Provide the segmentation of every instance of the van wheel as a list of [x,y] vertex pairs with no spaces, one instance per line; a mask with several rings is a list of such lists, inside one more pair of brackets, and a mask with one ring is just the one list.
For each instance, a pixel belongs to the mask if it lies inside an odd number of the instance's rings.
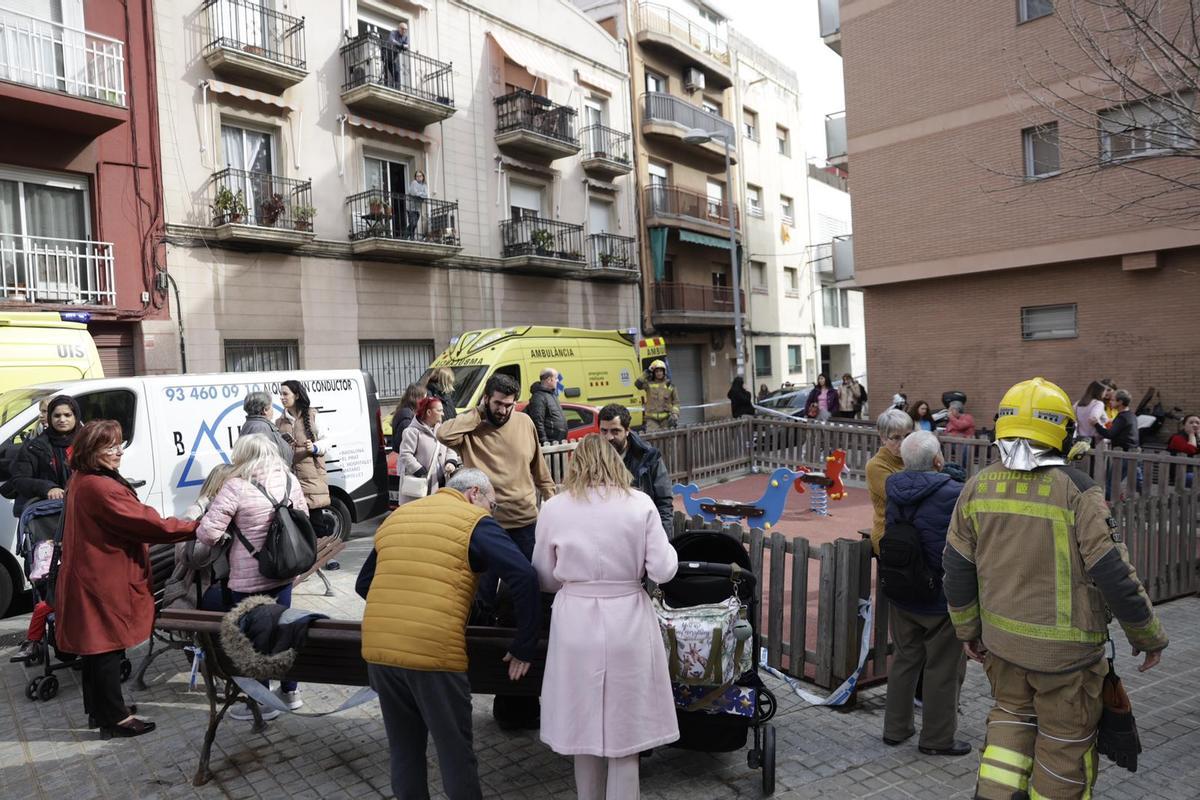
[[330,522],[330,527],[324,535],[331,538],[335,537],[343,541],[347,541],[351,532],[352,520],[350,509],[340,498],[333,496],[329,507],[324,510]]
[[14,587],[12,575],[4,562],[0,559],[0,617],[4,616],[8,613],[14,594]]

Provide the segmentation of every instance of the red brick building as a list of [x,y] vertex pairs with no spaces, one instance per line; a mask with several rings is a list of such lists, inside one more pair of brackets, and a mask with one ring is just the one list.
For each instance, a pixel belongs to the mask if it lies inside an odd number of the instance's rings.
[[157,97],[153,71],[152,4],[103,0],[24,0],[0,9],[0,121],[0,311],[41,310],[88,312],[107,376],[145,371],[147,346],[153,355],[153,333],[148,338],[142,323],[156,319],[161,327],[169,324],[165,293],[156,281],[162,213],[157,137]]
[[[1075,399],[1092,379],[1107,377],[1130,389],[1136,403],[1148,386],[1158,387],[1165,405],[1200,409],[1200,378],[1195,349],[1200,340],[1200,230],[1152,224],[1134,214],[1108,214],[1095,199],[1142,191],[1147,185],[1134,173],[1115,164],[1100,170],[1088,188],[1067,179],[1068,147],[1062,147],[1060,172],[1058,130],[1052,127],[1052,153],[1031,151],[1030,130],[1056,121],[1017,84],[1051,78],[1051,58],[1082,71],[1082,56],[1047,2],[969,3],[954,6],[910,0],[843,0],[836,32],[824,23],[827,42],[844,56],[854,235],[854,279],[864,289],[868,361],[873,400],[900,391],[938,406],[943,390],[964,390],[979,425],[990,426],[1000,395],[1012,382],[1039,374],[1058,382]],[[1187,169],[1183,159],[1158,160],[1156,169]],[[1109,147],[1104,129],[1096,130],[1096,153]],[[1084,97],[1077,101],[1099,112],[1097,101]],[[1148,155],[1135,148],[1124,155],[1131,160]]]

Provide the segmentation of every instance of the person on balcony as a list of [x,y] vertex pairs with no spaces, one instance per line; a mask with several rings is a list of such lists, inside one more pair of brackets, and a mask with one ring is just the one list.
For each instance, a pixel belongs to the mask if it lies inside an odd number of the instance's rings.
[[386,79],[389,86],[396,89],[408,89],[411,85],[411,72],[409,62],[410,41],[407,22],[402,21],[395,30],[391,31],[385,44],[382,49],[386,72]]
[[418,170],[409,185],[406,200],[406,222],[404,234],[404,239],[416,239],[422,208],[429,195],[425,172]]

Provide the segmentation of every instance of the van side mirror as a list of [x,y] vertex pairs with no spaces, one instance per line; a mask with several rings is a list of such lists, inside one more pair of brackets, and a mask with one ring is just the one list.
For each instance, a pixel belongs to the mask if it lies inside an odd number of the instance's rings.
[[565,397],[570,398],[576,398],[581,396],[581,392],[580,388],[576,387],[569,387],[564,389],[564,393]]

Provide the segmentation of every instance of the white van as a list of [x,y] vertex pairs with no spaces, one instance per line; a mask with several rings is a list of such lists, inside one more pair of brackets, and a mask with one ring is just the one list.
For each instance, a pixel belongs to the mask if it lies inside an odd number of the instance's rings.
[[[49,383],[0,393],[0,480],[7,480],[9,465],[23,441],[33,436],[38,420],[38,399],[49,394],[70,394],[80,403],[83,420],[114,419],[123,425],[126,450],[120,470],[136,488],[140,499],[166,516],[183,514],[196,497],[208,471],[226,461],[244,420],[243,399],[252,391],[269,391],[275,398],[275,415],[283,412],[277,397],[282,380],[298,379],[306,388],[332,446],[326,460],[332,505],[341,534],[348,537],[350,524],[387,511],[387,474],[379,406],[372,376],[360,371],[298,371],[149,376]],[[25,586],[22,568],[15,553],[16,528],[12,500],[0,500],[0,614],[8,607],[14,588]]]

